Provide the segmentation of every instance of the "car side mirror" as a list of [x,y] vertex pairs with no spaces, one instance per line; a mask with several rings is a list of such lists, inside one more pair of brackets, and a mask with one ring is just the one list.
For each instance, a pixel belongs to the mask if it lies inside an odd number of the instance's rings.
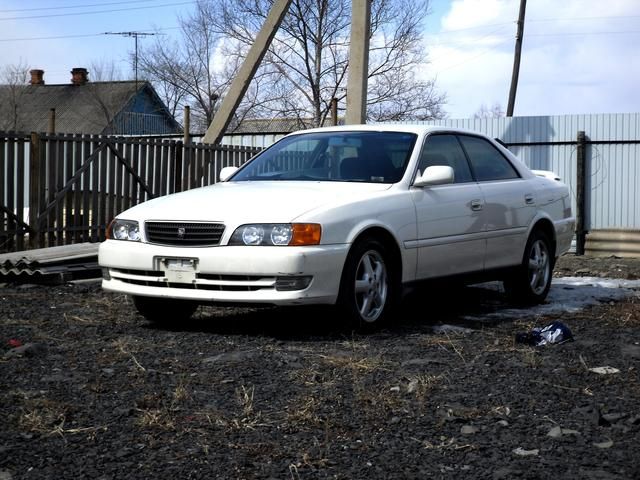
[[417,177],[413,185],[417,187],[421,187],[445,184],[449,184],[454,182],[454,172],[453,168],[449,166],[438,165],[436,166],[431,166],[426,169],[423,174]]
[[232,166],[229,166],[222,168],[219,175],[219,180],[220,182],[224,182],[232,176],[238,169],[238,167]]

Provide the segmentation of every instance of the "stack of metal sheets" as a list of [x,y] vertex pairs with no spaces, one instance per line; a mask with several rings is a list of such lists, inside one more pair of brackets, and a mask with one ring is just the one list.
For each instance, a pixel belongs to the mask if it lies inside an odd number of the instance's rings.
[[81,243],[69,245],[23,251],[5,254],[0,254],[0,281],[11,281],[28,279],[32,283],[40,280],[49,281],[64,281],[76,278],[88,278],[101,276],[97,260],[99,243]]

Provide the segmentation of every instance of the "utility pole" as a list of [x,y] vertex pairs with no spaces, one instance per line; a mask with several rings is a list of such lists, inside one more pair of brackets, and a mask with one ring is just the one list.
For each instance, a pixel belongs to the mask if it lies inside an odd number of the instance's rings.
[[523,34],[526,5],[526,0],[520,0],[519,14],[517,24],[517,29],[514,59],[511,83],[510,87],[508,103],[506,117],[512,117],[514,109],[519,73]]
[[370,40],[370,30],[371,0],[352,0],[352,12],[349,55],[345,124],[349,125],[366,123],[369,48]]
[[142,37],[158,35],[157,33],[146,32],[130,31],[126,32],[104,32],[105,35],[116,35],[128,37],[133,37],[135,41],[134,69],[135,73],[135,79],[136,91],[138,87],[138,37]]

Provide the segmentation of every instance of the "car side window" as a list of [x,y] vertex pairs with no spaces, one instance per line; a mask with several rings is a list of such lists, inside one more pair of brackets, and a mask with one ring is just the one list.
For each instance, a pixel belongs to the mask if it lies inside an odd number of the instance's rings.
[[422,175],[428,167],[441,165],[453,167],[454,172],[454,183],[463,183],[473,181],[472,175],[464,153],[459,143],[454,135],[446,134],[432,134],[428,138],[422,150],[419,165],[419,170]]
[[459,138],[467,154],[477,181],[486,181],[505,180],[519,178],[519,175],[517,171],[498,149],[485,139],[472,136],[460,135]]

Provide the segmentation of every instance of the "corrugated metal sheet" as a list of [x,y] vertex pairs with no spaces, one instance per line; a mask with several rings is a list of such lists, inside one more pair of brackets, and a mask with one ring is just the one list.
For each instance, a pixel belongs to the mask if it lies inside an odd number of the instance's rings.
[[[589,144],[586,150],[589,177],[587,191],[589,216],[586,226],[588,230],[617,228],[640,229],[640,144]],[[640,113],[623,114],[603,114],[475,119],[429,121],[418,123],[448,126],[478,131],[508,143],[553,142],[575,142],[579,130],[585,131],[588,142],[603,142],[640,140]],[[574,210],[576,183],[576,145],[531,145],[511,147],[512,152],[531,168],[555,171],[567,183],[574,194]]]
[[621,257],[640,257],[640,230],[607,229],[605,230],[597,230],[588,235],[585,248],[585,254],[592,256],[606,256],[615,255]]
[[269,146],[285,136],[285,134],[277,134],[267,133],[265,134],[236,134],[224,135],[222,138],[221,143],[226,145],[243,146],[262,148],[265,148]]
[[99,276],[100,271],[97,261],[99,243],[81,243],[76,244],[17,252],[0,255],[0,280],[13,279],[20,277],[40,276],[44,278],[60,274],[71,276],[75,274],[82,276]]

